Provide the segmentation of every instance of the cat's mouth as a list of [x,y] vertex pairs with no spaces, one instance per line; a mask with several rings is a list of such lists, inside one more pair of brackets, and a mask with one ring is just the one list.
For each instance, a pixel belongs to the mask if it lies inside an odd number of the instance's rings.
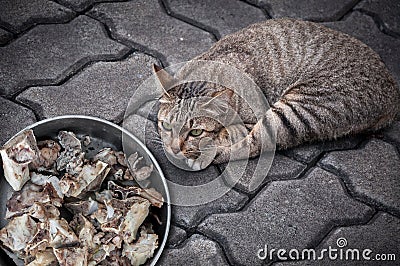
[[167,156],[170,160],[173,163],[177,166],[186,170],[198,171],[206,167],[208,165],[204,165],[200,159],[199,161],[200,154],[198,155],[191,154],[185,153],[181,151],[177,153],[172,152],[172,149],[171,151],[167,151],[168,155]]

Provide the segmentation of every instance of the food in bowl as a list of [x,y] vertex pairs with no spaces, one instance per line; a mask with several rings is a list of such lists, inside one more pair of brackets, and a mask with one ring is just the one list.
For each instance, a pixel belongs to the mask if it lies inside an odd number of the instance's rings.
[[151,258],[158,246],[159,236],[153,231],[153,226],[160,222],[155,210],[163,206],[164,200],[161,194],[153,188],[139,187],[137,181],[145,182],[150,176],[153,170],[153,165],[144,165],[138,152],[127,156],[122,152],[108,147],[99,150],[92,158],[88,158],[84,148],[90,144],[90,135],[79,140],[73,132],[60,131],[56,140],[50,139],[37,142],[33,130],[27,130],[6,143],[0,151],[2,158],[5,178],[15,191],[7,202],[6,218],[9,223],[0,230],[0,244],[14,253],[28,265],[141,265]]

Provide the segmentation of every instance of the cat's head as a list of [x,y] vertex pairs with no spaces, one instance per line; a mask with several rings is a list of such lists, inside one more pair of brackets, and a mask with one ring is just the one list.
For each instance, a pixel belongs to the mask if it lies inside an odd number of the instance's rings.
[[[201,163],[209,164],[213,158],[209,158],[211,156],[216,156],[211,151],[210,143],[221,137],[221,134],[224,130],[232,99],[233,91],[213,83],[205,82],[191,82],[179,84],[176,80],[165,71],[155,66],[154,70],[160,85],[165,89],[164,93],[160,99],[160,105],[158,115],[158,128],[165,150],[175,158],[189,161],[189,167],[203,169],[205,165],[192,166],[194,161],[198,160],[203,155],[209,156],[208,158],[203,158]],[[179,85],[170,85],[174,83]]]

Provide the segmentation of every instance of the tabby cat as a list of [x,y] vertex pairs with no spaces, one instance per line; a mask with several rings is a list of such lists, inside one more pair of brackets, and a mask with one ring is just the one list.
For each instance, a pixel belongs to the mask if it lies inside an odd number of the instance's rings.
[[[205,168],[211,160],[199,159],[202,152],[199,144],[203,138],[211,138],[218,149],[211,159],[214,163],[228,162],[233,150],[247,148],[251,153],[240,157],[255,157],[262,152],[260,129],[266,120],[272,121],[277,130],[276,143],[278,149],[286,149],[308,142],[335,139],[342,136],[381,129],[391,123],[399,111],[400,101],[400,94],[395,82],[379,56],[370,48],[360,41],[350,36],[315,23],[291,19],[275,19],[255,24],[223,38],[194,60],[209,60],[219,62],[233,66],[250,76],[261,89],[271,108],[269,114],[259,121],[255,120],[251,110],[247,110],[245,105],[238,107],[234,91],[228,88],[205,82],[193,82],[180,84],[173,87],[162,96],[158,116],[159,131],[167,152],[178,158],[185,158],[188,165],[195,170]],[[191,106],[199,101],[200,97],[216,98],[214,107],[228,105],[238,111],[245,124],[224,126],[219,122],[206,116],[202,117],[190,118]],[[161,85],[167,87],[175,78],[155,65],[154,70]],[[230,142],[226,139],[230,133]],[[174,124],[180,124],[179,129]]]

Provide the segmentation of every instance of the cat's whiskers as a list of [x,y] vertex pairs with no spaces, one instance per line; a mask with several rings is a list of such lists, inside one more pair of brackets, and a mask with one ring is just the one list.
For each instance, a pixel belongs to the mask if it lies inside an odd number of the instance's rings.
[[164,148],[165,144],[161,139],[149,139],[149,140],[151,143],[160,144],[161,144]]

